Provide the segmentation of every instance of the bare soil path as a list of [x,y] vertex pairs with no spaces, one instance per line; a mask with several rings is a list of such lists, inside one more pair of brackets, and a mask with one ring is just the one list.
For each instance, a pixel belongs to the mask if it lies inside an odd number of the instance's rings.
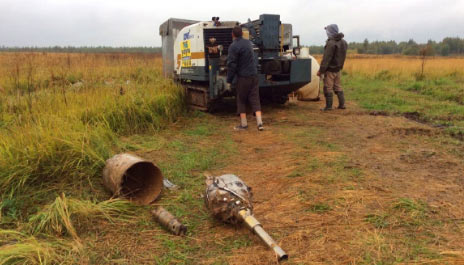
[[[216,170],[215,174],[232,173],[240,176],[253,188],[255,203],[255,213],[257,217],[290,255],[290,264],[388,264],[397,262],[464,263],[463,251],[464,223],[464,163],[454,142],[438,130],[402,117],[391,117],[371,115],[353,105],[344,111],[340,110],[324,113],[319,111],[323,103],[296,102],[279,109],[270,109],[265,112],[266,131],[259,133],[254,130],[236,133],[231,137],[238,146],[239,153],[224,169]],[[235,250],[226,260],[231,264],[275,264],[272,253],[254,237],[251,246]],[[224,227],[221,236],[231,236],[238,231]],[[230,125],[237,120],[230,116]]]
[[293,102],[285,106],[266,107],[264,111],[265,131],[258,133],[250,116],[249,120],[250,130],[243,132],[233,132],[232,127],[238,121],[231,110],[220,113],[194,115],[188,120],[179,122],[155,136],[132,137],[129,142],[142,147],[136,153],[155,162],[171,180],[181,185],[178,191],[165,191],[157,204],[165,206],[189,226],[190,235],[185,238],[170,235],[154,223],[147,209],[141,209],[138,224],[98,224],[87,232],[89,254],[85,264],[277,264],[274,255],[259,239],[244,227],[231,227],[214,220],[205,209],[201,196],[205,187],[203,173],[206,169],[215,175],[230,173],[238,175],[253,189],[255,216],[290,256],[289,264],[464,264],[464,144],[444,134],[438,129],[401,117],[372,115],[353,104],[348,105],[348,109],[323,113],[319,110],[324,102]]

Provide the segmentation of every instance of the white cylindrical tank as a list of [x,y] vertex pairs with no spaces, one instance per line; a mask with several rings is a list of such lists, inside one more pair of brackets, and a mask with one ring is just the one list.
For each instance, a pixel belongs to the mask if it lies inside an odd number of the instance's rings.
[[300,49],[300,53],[298,57],[299,58],[310,58],[307,56],[310,56],[309,52],[309,48],[307,47],[303,47]]
[[311,58],[311,82],[301,88],[297,92],[297,99],[303,101],[310,101],[319,100],[320,92],[320,79],[317,75],[320,65],[314,57],[309,54],[309,47],[303,47],[300,51],[298,58]]

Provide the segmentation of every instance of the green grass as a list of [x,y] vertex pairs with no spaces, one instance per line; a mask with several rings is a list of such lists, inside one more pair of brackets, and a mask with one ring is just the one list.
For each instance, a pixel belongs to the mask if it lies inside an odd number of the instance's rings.
[[365,221],[372,224],[377,228],[409,228],[413,229],[425,225],[432,225],[439,224],[434,219],[428,206],[425,202],[408,198],[399,198],[393,201],[387,212],[375,213],[366,215]]
[[186,131],[185,132],[186,135],[191,136],[205,137],[210,136],[212,135],[215,129],[214,127],[215,126],[210,123],[201,123],[199,124],[193,128]]
[[[432,241],[420,232],[417,232],[413,234],[403,234],[399,236],[383,230],[385,228],[380,228],[366,235],[362,239],[358,239],[363,245],[364,252],[360,257],[360,264],[399,264],[421,262],[435,264],[447,264],[439,260],[443,258],[436,250],[429,248]],[[433,263],[430,261],[436,261]]]
[[316,197],[317,196],[317,192],[314,190],[309,190],[303,189],[305,190],[298,190],[297,197],[300,201],[305,202],[313,201]]
[[370,214],[365,217],[365,221],[375,226],[373,227],[380,228],[384,228],[388,226],[389,224],[388,220],[387,222],[388,216],[388,214]]
[[310,212],[321,214],[329,211],[333,208],[331,206],[326,203],[318,203],[311,205],[308,209],[309,213]]
[[160,257],[155,257],[156,264],[193,264],[192,259],[188,255],[188,253],[194,252],[199,250],[199,246],[192,246],[183,240],[183,241],[176,240],[172,240],[167,237],[163,236],[157,237],[162,240],[162,245],[165,251]]
[[436,216],[427,204],[423,201],[410,198],[397,198],[391,202],[390,207],[384,211],[380,211],[365,216],[365,222],[372,224],[376,229],[377,236],[382,238],[382,241],[370,242],[375,245],[373,249],[368,247],[364,257],[364,264],[388,264],[404,262],[412,262],[420,260],[439,260],[443,258],[432,245],[438,244],[443,239],[435,235],[432,231],[438,231],[445,221],[441,216]]
[[403,226],[410,226],[414,227],[416,226],[420,226],[427,222],[431,222],[428,215],[429,211],[428,205],[424,202],[415,200],[408,198],[399,198],[393,205],[393,209],[398,213],[397,221],[398,225]]
[[357,101],[360,106],[368,110],[384,111],[391,114],[398,114],[402,115],[412,113],[417,120],[445,128],[446,131],[452,135],[462,137],[464,130],[464,83],[460,78],[444,77],[433,79],[426,79],[421,81],[389,79],[372,79],[360,76],[346,76],[344,81],[349,99]]
[[431,80],[414,81],[404,82],[400,84],[400,88],[406,91],[413,92],[425,96],[429,98],[438,100],[443,101],[450,101],[455,102],[459,104],[464,104],[464,84],[450,78],[443,77]]
[[[398,198],[391,202],[391,206],[384,211],[379,211],[365,216],[365,222],[369,223],[379,230],[375,230],[382,234],[382,244],[386,244],[397,247],[389,250],[392,253],[378,253],[378,250],[373,252],[377,252],[377,256],[382,256],[382,262],[390,263],[395,262],[405,262],[423,259],[437,259],[442,258],[435,249],[430,249],[430,245],[442,240],[430,231],[435,231],[441,227],[443,220],[439,216],[435,216],[426,203],[420,200],[416,200],[409,198]],[[373,260],[372,253],[366,252],[365,259],[368,263]],[[377,250],[383,247],[377,246]]]
[[408,198],[400,198],[394,203],[393,208],[397,210],[402,210],[409,213],[416,213],[422,215],[425,213],[428,207],[427,206],[424,202],[418,201]]

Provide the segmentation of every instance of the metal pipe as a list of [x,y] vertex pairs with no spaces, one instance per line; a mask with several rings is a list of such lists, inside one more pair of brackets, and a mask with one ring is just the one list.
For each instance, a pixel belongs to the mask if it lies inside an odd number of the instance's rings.
[[151,212],[157,222],[167,229],[172,233],[176,235],[185,235],[187,231],[187,227],[186,227],[175,218],[172,214],[162,207],[160,206]]
[[244,209],[239,211],[239,215],[251,230],[259,236],[269,248],[273,249],[279,261],[287,260],[288,258],[288,254],[280,247],[278,245],[276,241],[272,239],[272,238],[262,227],[262,226],[258,220],[252,215],[250,210],[248,209]]
[[283,51],[284,39],[284,24],[281,24],[281,33],[280,48],[280,56],[283,56],[284,50]]
[[120,196],[125,197],[132,201],[143,205],[147,205],[157,199],[161,192],[163,185],[163,176],[161,170],[151,162],[131,154],[123,153],[114,156],[106,161],[106,164],[103,170],[103,184],[116,196]]

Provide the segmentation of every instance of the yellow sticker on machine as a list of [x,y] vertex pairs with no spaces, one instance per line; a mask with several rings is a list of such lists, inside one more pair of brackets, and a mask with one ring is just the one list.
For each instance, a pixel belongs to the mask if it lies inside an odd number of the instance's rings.
[[192,66],[191,61],[191,45],[190,40],[185,40],[181,42],[181,57],[182,67],[190,67]]

